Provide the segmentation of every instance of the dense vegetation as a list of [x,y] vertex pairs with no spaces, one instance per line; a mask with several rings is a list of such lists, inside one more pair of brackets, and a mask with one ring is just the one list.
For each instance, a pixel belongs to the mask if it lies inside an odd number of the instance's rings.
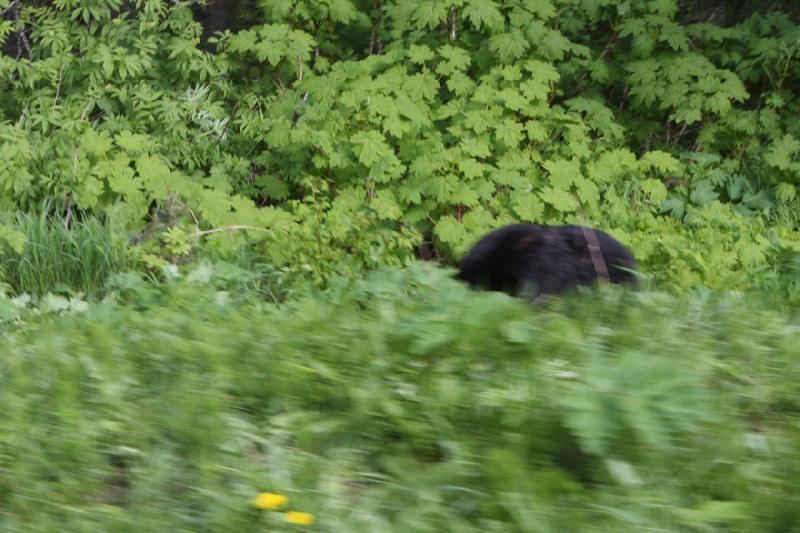
[[800,469],[800,361],[797,356],[798,323],[743,298],[676,298],[665,294],[605,292],[594,298],[566,299],[538,311],[502,294],[472,292],[437,269],[386,270],[359,282],[339,281],[330,293],[297,298],[283,305],[244,302],[231,266],[203,264],[186,277],[156,290],[117,279],[120,303],[91,304],[57,319],[29,318],[25,327],[7,330],[0,344],[2,382],[0,390],[0,529],[24,531],[252,531],[281,529],[280,514],[257,512],[249,504],[256,492],[268,490],[289,496],[292,506],[314,514],[321,531],[784,531],[800,528],[800,497],[795,488]]
[[[800,529],[800,429],[800,320],[800,6],[790,0],[218,0],[0,0],[0,413],[0,531],[246,531],[304,527],[250,505],[262,491],[288,496],[293,510],[313,513],[321,531],[787,531]],[[607,288],[533,308],[503,295],[469,291],[444,270],[487,230],[512,221],[594,224],[632,249],[647,281],[636,294]]]
[[[322,284],[335,273],[357,276],[367,267],[407,264],[416,255],[452,261],[485,230],[512,220],[544,222],[580,221],[598,224],[632,247],[647,272],[666,286],[681,290],[700,285],[721,289],[764,286],[797,300],[800,157],[800,30],[795,2],[678,2],[674,0],[430,0],[218,1],[214,13],[234,27],[201,42],[203,27],[193,20],[192,2],[97,0],[1,1],[0,35],[7,53],[0,57],[0,206],[7,209],[50,210],[68,221],[85,214],[105,215],[142,238],[140,262],[152,268],[188,260],[202,243],[226,255],[248,243],[290,283]],[[213,231],[234,226],[255,227],[247,232]],[[13,244],[17,233],[7,226],[1,235]]]

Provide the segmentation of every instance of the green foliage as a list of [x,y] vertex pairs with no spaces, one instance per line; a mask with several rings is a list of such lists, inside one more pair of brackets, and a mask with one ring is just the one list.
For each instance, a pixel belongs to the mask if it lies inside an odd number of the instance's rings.
[[[293,507],[313,512],[323,531],[536,531],[566,528],[573,531],[754,529],[770,531],[796,529],[800,520],[796,480],[800,470],[800,433],[793,421],[800,413],[796,340],[800,325],[757,302],[731,296],[712,298],[699,294],[681,299],[658,293],[627,294],[613,289],[552,302],[548,309],[537,309],[501,294],[474,292],[448,278],[450,272],[423,266],[381,270],[362,281],[336,280],[327,294],[310,294],[281,305],[241,303],[241,273],[226,267],[205,265],[157,288],[127,273],[114,280],[117,304],[112,299],[2,330],[0,367],[1,529],[250,531],[265,527],[264,516],[249,506],[255,493],[266,490],[288,495]],[[289,527],[270,521],[271,531]]]
[[[93,2],[25,2],[0,28],[8,54],[0,56],[0,208],[32,210],[55,204],[63,212],[113,213],[131,232],[148,234],[148,265],[186,261],[199,242],[216,254],[252,245],[291,282],[327,283],[337,273],[354,273],[383,264],[406,264],[419,245],[433,246],[443,261],[456,260],[482,232],[513,220],[547,223],[579,222],[599,225],[633,248],[644,269],[669,288],[760,286],[786,274],[780,267],[786,250],[796,250],[800,175],[800,130],[797,124],[800,26],[787,14],[764,8],[734,13],[726,2],[709,6],[665,0],[605,1],[539,0],[237,1],[236,30],[219,33],[205,46],[200,43],[201,28],[185,3],[144,0],[130,4],[108,0]],[[153,211],[169,210],[171,219],[153,232]]]

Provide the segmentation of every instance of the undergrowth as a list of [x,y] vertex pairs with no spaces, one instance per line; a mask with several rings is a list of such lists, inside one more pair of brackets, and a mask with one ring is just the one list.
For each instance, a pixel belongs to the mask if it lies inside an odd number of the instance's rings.
[[251,507],[252,498],[262,490],[287,495],[294,507],[314,513],[319,531],[686,531],[690,530],[785,531],[800,527],[800,501],[795,487],[800,470],[800,365],[797,320],[740,296],[699,293],[683,299],[655,292],[628,293],[612,289],[556,300],[546,307],[532,307],[501,294],[473,292],[449,278],[446,271],[421,264],[409,270],[382,270],[361,281],[341,281],[328,292],[299,296],[283,304],[266,304],[234,290],[235,282],[221,280],[214,268],[159,286],[116,283],[112,298],[57,317],[22,315],[22,323],[2,331],[0,369],[0,529],[35,531],[248,531],[296,528]]

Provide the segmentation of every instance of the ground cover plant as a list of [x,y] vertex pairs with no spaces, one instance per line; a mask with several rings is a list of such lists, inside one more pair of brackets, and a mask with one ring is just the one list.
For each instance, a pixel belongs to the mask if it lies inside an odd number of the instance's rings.
[[139,531],[244,531],[297,529],[280,515],[256,510],[250,504],[260,491],[288,497],[292,507],[313,515],[320,531],[685,531],[692,530],[787,531],[798,527],[800,516],[796,481],[800,468],[798,321],[740,297],[695,296],[683,299],[659,293],[609,291],[554,301],[548,309],[533,308],[504,294],[472,291],[436,267],[379,271],[363,281],[342,280],[329,294],[304,295],[282,305],[242,302],[208,266],[153,293],[129,283],[116,291],[118,302],[93,303],[81,311],[27,317],[23,326],[2,328],[0,368],[0,530]]

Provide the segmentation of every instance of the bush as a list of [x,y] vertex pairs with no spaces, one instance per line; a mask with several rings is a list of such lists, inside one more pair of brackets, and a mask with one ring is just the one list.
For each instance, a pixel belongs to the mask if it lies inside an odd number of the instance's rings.
[[201,45],[202,32],[186,2],[96,0],[91,6],[78,2],[25,2],[5,10],[0,32],[7,54],[0,56],[3,97],[0,108],[0,207],[38,210],[47,203],[62,211],[112,212],[133,232],[140,232],[155,210],[165,215],[143,257],[149,267],[184,261],[200,241],[222,253],[253,245],[289,284],[306,283],[322,286],[343,269],[351,276],[382,265],[406,266],[419,251],[451,262],[485,231],[511,221],[586,224],[606,229],[634,251],[643,268],[671,289],[777,286],[797,301],[796,274],[777,265],[787,253],[798,255],[798,185],[800,166],[798,35],[794,3],[678,2],[674,0],[615,2],[453,0],[422,2],[415,0],[303,2],[215,2],[215,14],[239,6],[234,28]]

